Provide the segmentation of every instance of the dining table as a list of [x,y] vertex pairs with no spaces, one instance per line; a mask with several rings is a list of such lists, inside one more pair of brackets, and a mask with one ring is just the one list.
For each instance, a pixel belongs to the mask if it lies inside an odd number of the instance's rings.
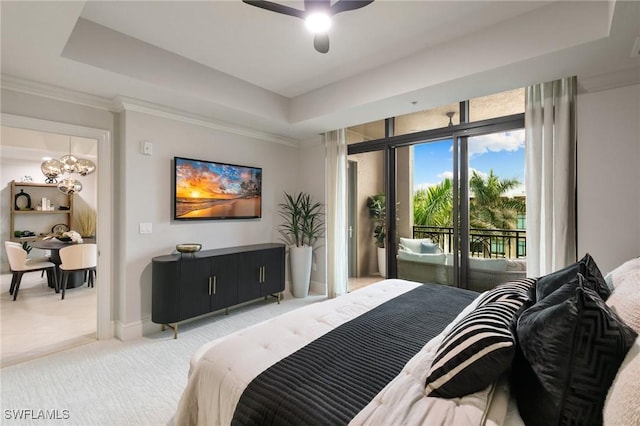
[[[61,282],[61,275],[59,265],[62,263],[59,252],[60,250],[73,244],[95,243],[95,238],[83,238],[83,242],[77,243],[70,241],[62,241],[54,237],[49,239],[44,239],[31,242],[30,245],[34,248],[50,251],[50,261],[56,265],[56,273],[58,278],[58,282]],[[67,289],[72,288],[79,287],[83,285],[85,281],[85,275],[84,271],[78,271],[69,273],[67,285]],[[53,287],[51,283],[49,287]]]

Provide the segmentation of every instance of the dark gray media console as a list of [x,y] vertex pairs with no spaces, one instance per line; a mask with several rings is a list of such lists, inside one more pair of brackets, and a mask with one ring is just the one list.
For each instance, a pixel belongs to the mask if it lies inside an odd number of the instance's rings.
[[274,296],[280,302],[285,285],[285,248],[283,244],[268,243],[262,244],[207,250],[191,254],[174,254],[155,257],[152,260],[152,322],[171,327],[174,331],[174,338],[177,338],[178,322],[263,297]]

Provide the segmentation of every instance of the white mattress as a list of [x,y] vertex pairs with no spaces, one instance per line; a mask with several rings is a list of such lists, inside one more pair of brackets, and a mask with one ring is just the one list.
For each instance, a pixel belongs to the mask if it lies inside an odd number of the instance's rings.
[[[197,350],[191,360],[189,380],[181,399],[175,418],[175,425],[223,425],[230,424],[237,403],[247,385],[265,369],[336,327],[401,294],[423,284],[403,280],[389,279],[337,298],[318,303],[290,312],[209,343]],[[428,416],[429,424],[502,425],[507,412],[508,388],[502,383],[462,398],[446,399],[425,397],[424,386],[428,370],[435,352],[444,335],[453,324],[475,306],[475,300],[438,336],[425,345],[423,349],[410,360],[400,374],[391,382],[352,420],[352,424],[388,424],[392,418],[394,424],[423,424]]]

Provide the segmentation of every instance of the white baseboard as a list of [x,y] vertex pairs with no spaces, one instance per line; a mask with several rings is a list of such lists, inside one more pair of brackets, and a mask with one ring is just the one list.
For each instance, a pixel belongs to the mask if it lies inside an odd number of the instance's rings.
[[161,325],[153,323],[149,317],[141,319],[142,320],[126,324],[119,321],[116,322],[115,329],[115,336],[122,341],[132,340],[157,331],[160,331]]

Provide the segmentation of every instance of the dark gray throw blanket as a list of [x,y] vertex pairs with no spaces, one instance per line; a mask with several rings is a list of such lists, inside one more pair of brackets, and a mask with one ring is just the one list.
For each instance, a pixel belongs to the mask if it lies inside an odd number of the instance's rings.
[[425,284],[386,302],[325,334],[267,369],[254,379],[244,391],[234,412],[233,425],[335,425],[346,424],[372,400],[392,379],[398,375],[406,363],[430,340],[441,332],[479,293],[441,285]]

